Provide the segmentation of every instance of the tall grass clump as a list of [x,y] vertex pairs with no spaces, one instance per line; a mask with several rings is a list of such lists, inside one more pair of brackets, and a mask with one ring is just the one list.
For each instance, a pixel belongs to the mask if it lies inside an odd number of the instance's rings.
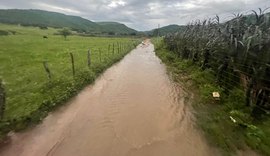
[[[228,124],[232,127],[231,131],[239,131],[243,130],[243,138],[249,146],[260,151],[265,154],[270,154],[270,140],[266,138],[270,136],[269,128],[264,125],[269,124],[270,104],[270,13],[266,13],[266,10],[259,9],[259,11],[252,11],[252,15],[235,14],[233,19],[221,24],[219,16],[205,20],[197,20],[188,24],[184,30],[173,34],[166,35],[163,39],[164,46],[168,53],[173,53],[173,59],[181,60],[181,67],[188,65],[182,71],[194,69],[190,74],[200,88],[201,94],[206,94],[210,95],[215,90],[221,92],[221,99],[220,103],[224,105],[215,110],[209,108],[208,111],[212,110],[217,112],[215,113],[211,112],[213,117],[222,115],[221,119],[217,118],[210,121],[224,123],[219,125],[221,128]],[[214,131],[217,124],[204,129],[216,134],[215,141],[220,140],[221,132],[224,134],[225,130]],[[211,73],[214,77],[210,79],[204,78],[202,73]],[[206,83],[213,85],[216,89],[206,89],[210,87]],[[204,99],[204,103],[210,103],[208,99]],[[224,137],[223,141],[227,139],[231,137]],[[169,59],[164,57],[166,61]],[[223,145],[228,147],[228,144]],[[231,120],[237,121],[235,123]],[[162,51],[160,55],[163,55]]]

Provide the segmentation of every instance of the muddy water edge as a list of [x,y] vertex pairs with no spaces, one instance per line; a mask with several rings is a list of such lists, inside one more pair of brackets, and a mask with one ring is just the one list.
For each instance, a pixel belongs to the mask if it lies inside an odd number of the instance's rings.
[[192,95],[183,90],[181,87],[173,83],[167,75],[165,67],[155,55],[153,45],[148,40],[132,51],[120,62],[107,70],[100,78],[96,80],[95,84],[87,87],[67,104],[51,114],[40,124],[35,127],[24,132],[14,133],[11,136],[11,142],[0,149],[0,156],[44,156],[48,155],[57,156],[126,156],[177,156],[181,155],[192,156],[205,156],[218,155],[217,150],[209,146],[204,138],[194,124],[194,119],[190,109],[190,100]]

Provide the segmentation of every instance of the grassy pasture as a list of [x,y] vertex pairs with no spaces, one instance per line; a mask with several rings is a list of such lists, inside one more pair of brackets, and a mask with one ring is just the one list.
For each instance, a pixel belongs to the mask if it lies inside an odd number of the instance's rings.
[[[47,112],[57,105],[68,99],[87,84],[91,83],[101,72],[119,60],[134,47],[138,40],[129,38],[111,38],[91,37],[69,36],[64,40],[64,36],[52,35],[59,30],[50,28],[45,30],[33,27],[24,27],[13,25],[6,25],[0,24],[0,30],[16,32],[15,35],[11,34],[6,36],[0,36],[0,78],[3,80],[7,95],[6,110],[4,116],[4,120],[0,125],[0,132],[7,131],[11,129],[22,129],[26,124],[20,121],[26,122],[26,123],[39,120],[47,114]],[[49,81],[43,66],[43,61],[47,61],[49,69],[51,70],[52,79]],[[71,63],[70,52],[73,52],[75,63],[75,77],[73,77]],[[87,52],[89,48],[91,51],[91,65],[90,70],[87,64]],[[121,45],[119,52],[117,44]],[[48,39],[42,37],[47,35]],[[5,125],[12,125],[7,128]],[[114,53],[112,48],[114,43]]]

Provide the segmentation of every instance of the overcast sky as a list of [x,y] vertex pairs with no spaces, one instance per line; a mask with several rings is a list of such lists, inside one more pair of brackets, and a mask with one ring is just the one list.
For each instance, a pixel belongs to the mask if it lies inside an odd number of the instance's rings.
[[137,30],[149,30],[157,27],[158,25],[163,26],[171,24],[186,24],[190,21],[198,19],[210,18],[217,14],[221,16],[223,20],[228,20],[233,13],[247,13],[254,9],[270,7],[270,0],[166,0],[168,1],[160,0],[0,0],[0,9],[7,9],[15,8],[24,9],[39,9],[64,13],[70,15],[75,15],[83,17],[93,21],[114,21],[123,23]]

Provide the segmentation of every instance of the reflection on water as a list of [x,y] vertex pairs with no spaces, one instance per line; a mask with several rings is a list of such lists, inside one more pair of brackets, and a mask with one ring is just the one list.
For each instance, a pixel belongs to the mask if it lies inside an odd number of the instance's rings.
[[165,67],[155,55],[153,45],[147,40],[145,45],[140,45],[129,54],[119,63],[108,70],[98,79],[94,85],[88,87],[66,105],[48,116],[43,123],[32,129],[25,132],[17,133],[12,135],[12,142],[0,151],[0,155],[15,156],[41,156],[45,155],[66,156],[82,156],[86,155],[91,156],[169,156],[214,155],[213,150],[207,144],[193,125],[193,120],[185,96],[188,96],[181,88],[170,81],[166,73]]

